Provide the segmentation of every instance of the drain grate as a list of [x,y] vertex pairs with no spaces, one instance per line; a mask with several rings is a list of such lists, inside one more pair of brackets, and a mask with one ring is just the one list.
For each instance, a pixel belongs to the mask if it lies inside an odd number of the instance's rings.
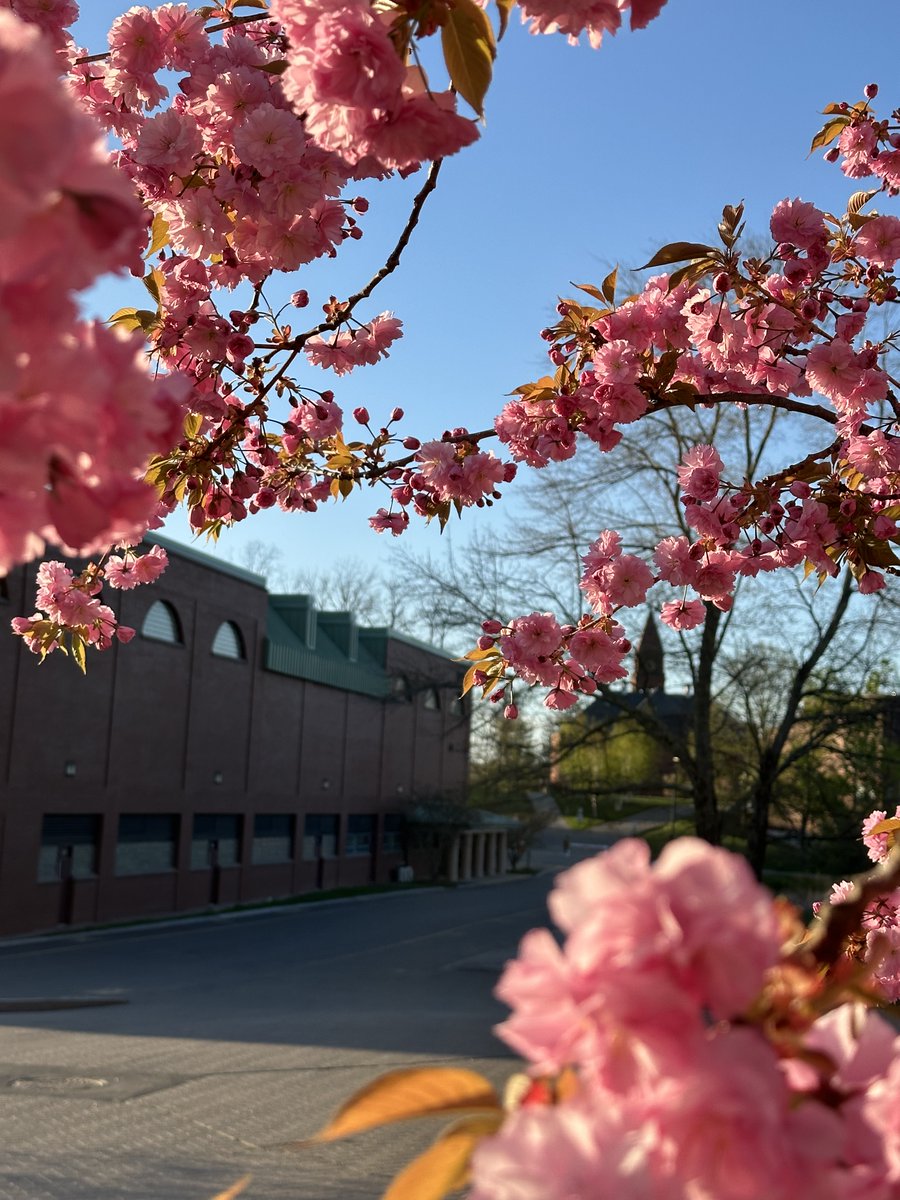
[[129,1072],[104,1074],[96,1071],[74,1069],[70,1066],[62,1068],[0,1063],[0,1095],[28,1097],[37,1096],[52,1096],[56,1098],[121,1102],[175,1087],[189,1080],[189,1076]]
[[32,1075],[24,1075],[9,1081],[7,1086],[14,1090],[46,1092],[91,1091],[109,1086],[112,1081],[103,1078],[84,1076],[63,1076],[59,1078],[36,1077]]

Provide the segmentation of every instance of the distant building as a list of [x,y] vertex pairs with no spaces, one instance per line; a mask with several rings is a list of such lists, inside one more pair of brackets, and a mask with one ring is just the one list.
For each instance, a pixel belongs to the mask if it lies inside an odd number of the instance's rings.
[[[156,537],[168,550],[171,565],[156,585],[111,594],[121,622],[139,631],[131,644],[89,656],[87,678],[58,652],[40,666],[17,637],[0,635],[0,934],[13,934],[71,924],[99,923],[386,880],[407,862],[404,810],[416,798],[438,796],[464,802],[468,766],[469,724],[457,663],[433,648],[384,628],[358,628],[351,613],[317,612],[308,596],[268,595],[261,577]],[[34,569],[17,569],[4,581],[3,606],[10,617],[34,611]]]
[[678,740],[687,740],[693,724],[694,700],[692,695],[667,693],[665,689],[664,651],[654,617],[651,612],[635,649],[634,666],[630,690],[614,692],[614,698],[598,695],[582,713],[561,725],[556,744],[562,756],[553,773],[553,783],[577,792],[591,792],[629,790],[658,795],[671,785],[677,772],[677,761],[662,739],[648,732],[635,714],[651,714],[656,723]]

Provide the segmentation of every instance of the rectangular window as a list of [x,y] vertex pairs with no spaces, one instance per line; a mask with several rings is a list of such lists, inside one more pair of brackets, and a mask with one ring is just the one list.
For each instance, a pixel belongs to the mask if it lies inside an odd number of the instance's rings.
[[191,848],[191,869],[203,869],[216,866],[227,867],[239,864],[242,826],[242,817],[228,814],[197,814],[194,818]]
[[313,861],[323,858],[336,858],[339,821],[338,816],[333,814],[309,814],[305,817],[303,843],[303,860]]
[[351,815],[348,819],[348,830],[346,848],[346,856],[353,856],[370,855],[373,851],[375,827],[375,815]]
[[176,867],[178,820],[176,815],[134,814],[122,814],[119,819],[118,836],[115,861],[115,873],[119,876],[150,874],[169,871]]
[[384,818],[383,835],[383,853],[388,854],[401,854],[403,850],[403,831],[404,819],[402,814],[386,814]]
[[254,820],[252,862],[258,865],[273,864],[293,861],[294,853],[294,839],[295,819],[293,815],[255,815]]
[[38,882],[54,882],[68,878],[82,879],[94,877],[97,873],[98,852],[100,839],[101,819],[99,815],[44,815],[38,869]]

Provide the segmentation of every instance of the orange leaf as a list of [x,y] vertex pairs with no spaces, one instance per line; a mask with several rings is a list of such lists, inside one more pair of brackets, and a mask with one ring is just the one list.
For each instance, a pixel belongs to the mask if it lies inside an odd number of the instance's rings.
[[304,1144],[335,1140],[392,1122],[470,1109],[499,1109],[500,1105],[494,1089],[486,1079],[475,1072],[459,1068],[411,1068],[388,1072],[357,1092],[341,1107],[328,1125]]
[[[870,837],[886,833],[892,836],[898,830],[900,830],[900,819],[895,817],[885,819],[874,826],[869,830],[866,836]],[[890,839],[893,843],[893,836]]]
[[252,1176],[248,1174],[240,1179],[236,1183],[226,1190],[218,1194],[212,1200],[234,1200],[239,1194],[243,1192],[251,1180]]
[[468,1183],[469,1165],[472,1152],[480,1140],[496,1132],[502,1121],[502,1112],[486,1116],[476,1116],[465,1118],[445,1130],[435,1143],[406,1167],[394,1180],[384,1195],[383,1200],[442,1200],[449,1193],[463,1188]]

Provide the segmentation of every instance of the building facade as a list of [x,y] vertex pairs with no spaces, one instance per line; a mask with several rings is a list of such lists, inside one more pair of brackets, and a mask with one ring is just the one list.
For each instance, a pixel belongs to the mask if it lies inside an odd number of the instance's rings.
[[[308,597],[268,595],[261,577],[156,537],[169,553],[170,567],[155,585],[112,594],[120,621],[138,631],[132,643],[90,656],[86,678],[58,652],[40,665],[17,637],[0,636],[0,935],[185,911],[390,879],[406,860],[404,812],[419,797],[465,798],[470,732],[457,663],[434,649],[385,629],[358,628],[351,614],[317,612]],[[34,608],[34,570],[18,569],[5,579],[5,606],[11,618]]]

